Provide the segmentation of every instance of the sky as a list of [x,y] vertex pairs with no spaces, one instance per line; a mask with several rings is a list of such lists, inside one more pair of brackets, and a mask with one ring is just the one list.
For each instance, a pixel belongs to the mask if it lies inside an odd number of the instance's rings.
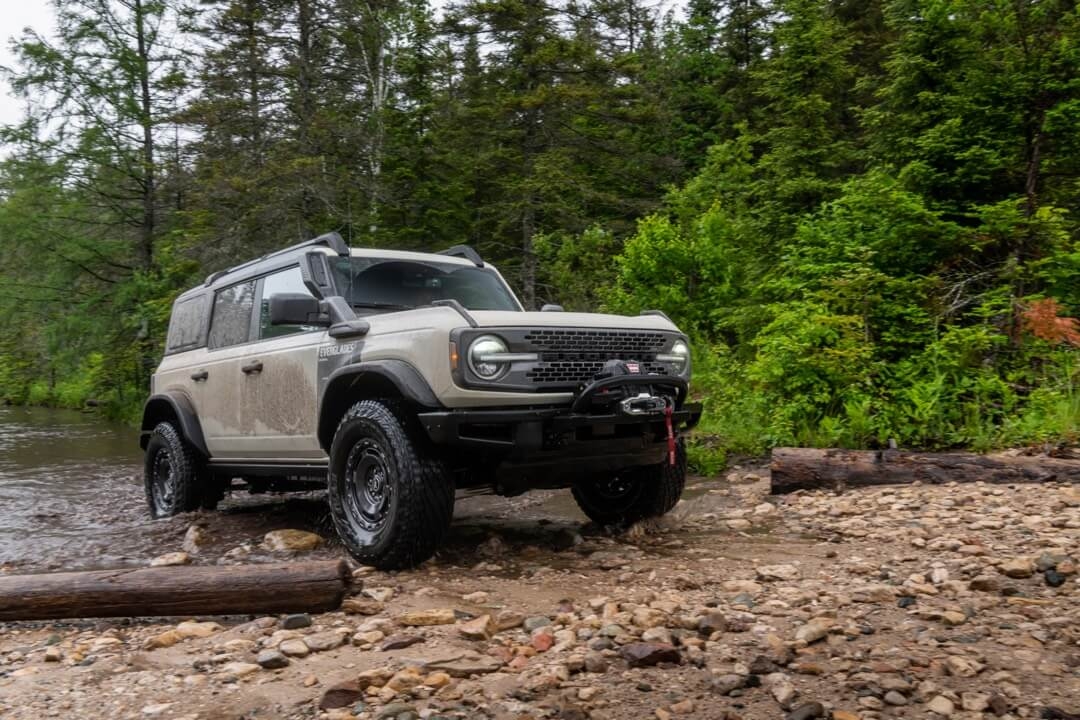
[[[2,0],[0,11],[0,66],[11,67],[15,60],[10,48],[11,40],[21,35],[24,28],[31,27],[43,33],[49,33],[53,27],[51,0]],[[23,103],[10,95],[10,88],[5,79],[0,81],[0,124],[10,124],[16,122],[22,117]]]

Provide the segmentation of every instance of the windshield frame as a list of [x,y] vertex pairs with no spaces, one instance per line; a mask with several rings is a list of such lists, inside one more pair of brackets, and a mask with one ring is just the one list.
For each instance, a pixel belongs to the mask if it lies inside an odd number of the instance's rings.
[[[456,262],[447,257],[401,251],[383,254],[379,253],[353,253],[349,255],[350,262],[357,260],[366,260],[374,264],[399,262],[442,266],[482,273],[493,277],[500,291],[513,307],[494,310],[501,312],[524,312],[524,307],[510,285],[495,267],[486,263],[480,266],[469,263]],[[362,302],[353,303],[356,298],[350,297],[349,288],[340,286],[341,274],[336,268],[329,267],[330,280],[335,293],[346,300],[356,313],[360,315],[403,312],[433,306],[429,304],[409,306],[401,306],[387,303],[385,308],[374,305],[367,306]],[[480,308],[469,308],[462,303],[469,311],[485,311]],[[327,257],[331,265],[335,258]]]

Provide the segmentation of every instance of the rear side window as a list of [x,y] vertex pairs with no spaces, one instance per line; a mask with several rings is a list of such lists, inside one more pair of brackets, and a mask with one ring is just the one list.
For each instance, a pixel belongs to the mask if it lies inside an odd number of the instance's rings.
[[225,288],[217,292],[215,296],[208,344],[211,349],[223,347],[247,342],[250,338],[252,314],[254,308],[255,288],[256,282],[252,280]]
[[206,328],[205,297],[201,295],[197,295],[178,302],[174,305],[171,315],[166,342],[166,353],[174,353],[194,349],[202,346]]

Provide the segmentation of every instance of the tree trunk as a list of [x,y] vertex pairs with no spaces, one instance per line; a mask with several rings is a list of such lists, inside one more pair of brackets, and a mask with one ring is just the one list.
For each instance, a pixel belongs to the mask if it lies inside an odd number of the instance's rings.
[[142,203],[142,220],[140,230],[138,253],[139,261],[142,269],[149,269],[153,263],[153,246],[156,223],[155,199],[156,187],[153,128],[152,103],[150,88],[150,61],[145,32],[145,18],[142,0],[134,0],[134,14],[139,68],[138,72],[140,108],[140,123],[142,131],[142,162],[143,166],[141,187]]
[[915,483],[940,484],[951,482],[1028,483],[1059,482],[1080,482],[1080,460],[1025,456],[1019,457],[987,456],[970,453],[921,453],[890,450],[878,451],[857,451],[834,449],[776,448],[771,454],[771,493],[780,494],[805,489],[827,489],[839,492],[849,487]]
[[344,560],[243,566],[177,566],[13,576],[0,576],[0,621],[33,620],[92,617],[189,616],[239,614],[271,614],[289,612],[325,612],[339,608],[350,584],[351,574]]

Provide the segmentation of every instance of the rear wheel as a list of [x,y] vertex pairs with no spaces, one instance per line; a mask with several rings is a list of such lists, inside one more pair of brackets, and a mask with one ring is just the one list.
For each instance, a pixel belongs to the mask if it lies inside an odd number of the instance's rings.
[[198,454],[182,436],[175,426],[169,422],[160,422],[153,430],[147,446],[144,461],[144,486],[151,515],[156,519],[198,509],[203,499],[201,495],[202,486]]
[[339,424],[330,450],[329,499],[334,524],[346,548],[360,562],[385,570],[412,567],[431,557],[444,539],[452,519],[454,499],[454,488],[451,476],[425,445],[420,429],[405,409],[383,401],[365,400],[353,405]]
[[628,526],[645,519],[666,514],[677,504],[683,492],[686,476],[686,455],[684,442],[680,437],[676,447],[676,463],[672,465],[666,461],[661,464],[628,469],[615,475],[607,475],[579,483],[572,487],[573,497],[582,511],[590,520],[605,526]]

